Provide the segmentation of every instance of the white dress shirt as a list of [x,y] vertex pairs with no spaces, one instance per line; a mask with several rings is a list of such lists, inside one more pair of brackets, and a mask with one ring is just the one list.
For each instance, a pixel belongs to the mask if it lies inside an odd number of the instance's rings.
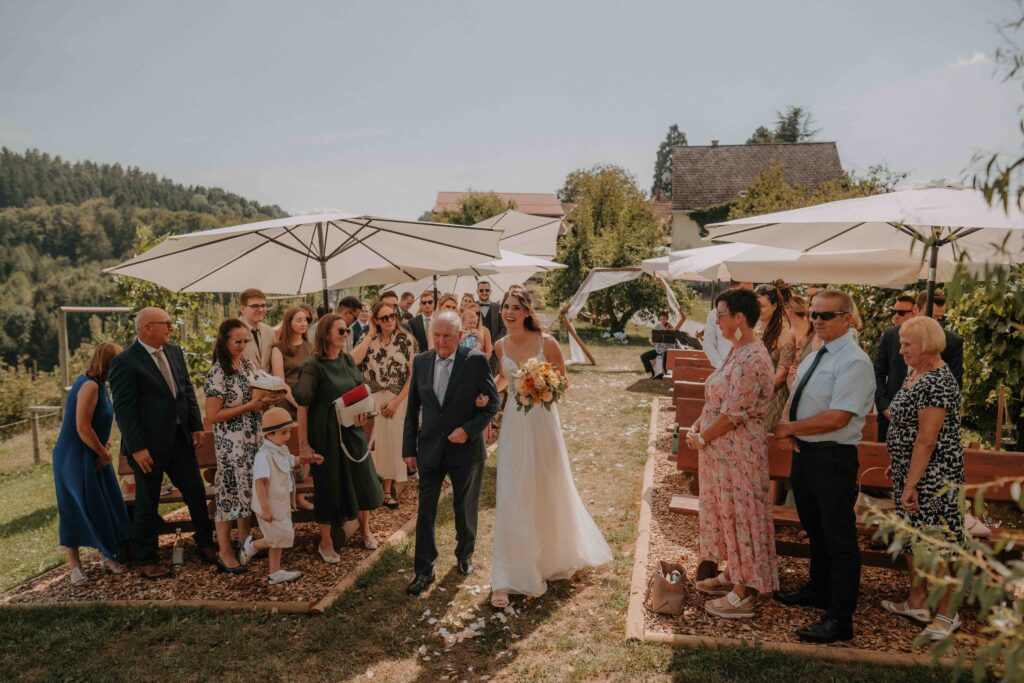
[[717,369],[723,365],[732,348],[732,342],[722,336],[717,321],[717,310],[713,306],[708,314],[704,328],[703,349],[711,365]]

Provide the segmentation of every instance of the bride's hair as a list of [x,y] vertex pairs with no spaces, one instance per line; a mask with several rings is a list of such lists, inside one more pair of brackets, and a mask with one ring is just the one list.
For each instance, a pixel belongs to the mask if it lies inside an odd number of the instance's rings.
[[524,321],[524,328],[530,331],[537,332],[543,331],[537,320],[530,293],[520,285],[512,285],[508,289],[501,302],[502,309],[507,300],[512,298],[526,310],[528,314]]

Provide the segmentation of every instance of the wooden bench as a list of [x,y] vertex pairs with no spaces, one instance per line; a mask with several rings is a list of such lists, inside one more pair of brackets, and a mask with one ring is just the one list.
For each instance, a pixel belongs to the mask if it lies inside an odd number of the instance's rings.
[[697,368],[706,369],[710,372],[713,368],[707,358],[703,351],[683,350],[670,350],[666,352],[664,361],[665,365],[665,379],[671,379],[677,376],[678,369],[686,368]]
[[[982,484],[1024,469],[1024,453],[970,449],[965,449],[965,482],[969,485]],[[884,471],[890,466],[890,457],[884,444],[871,441],[863,441],[858,445],[859,481],[863,487],[892,491],[892,483]],[[777,481],[788,481],[791,471],[792,449],[769,436],[768,458],[770,479]],[[680,445],[676,457],[677,469],[698,473],[698,452],[685,446],[686,430],[681,430],[679,437]],[[677,514],[699,515],[699,499],[696,495],[674,494],[669,509]],[[799,518],[795,508],[777,505],[772,508],[775,527],[800,527]],[[886,567],[902,567],[902,562],[895,562],[887,552],[862,549],[862,560],[866,565]],[[809,546],[804,543],[776,540],[777,550],[780,554],[801,557],[809,557]],[[1014,502],[1008,485],[986,489],[985,500],[989,502]],[[993,528],[990,543],[1009,538],[1024,542],[1024,530]],[[874,534],[874,528],[858,524],[859,532],[866,535]]]
[[[217,465],[214,447],[214,439],[211,431],[205,431],[203,444],[196,452],[197,463],[206,485],[206,498],[212,514],[213,501],[215,497],[214,479]],[[179,528],[185,531],[191,531],[195,529],[191,519],[169,522],[162,519],[158,534],[173,534]],[[182,494],[176,487],[160,495],[160,504],[183,503]],[[118,466],[118,475],[122,477],[135,475],[126,456],[120,455]],[[295,522],[313,521],[313,513],[309,510],[300,509],[292,513]],[[307,478],[304,482],[296,482],[296,493],[301,494],[308,494],[313,492],[312,478]],[[133,515],[135,498],[134,486],[128,491],[122,493],[130,515]],[[299,455],[299,442],[297,430],[293,430],[288,446],[293,455]]]

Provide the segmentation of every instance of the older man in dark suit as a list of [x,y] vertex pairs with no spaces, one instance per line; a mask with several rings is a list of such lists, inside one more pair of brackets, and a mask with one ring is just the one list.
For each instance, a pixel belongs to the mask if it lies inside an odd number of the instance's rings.
[[[407,467],[419,467],[419,501],[414,568],[415,577],[406,590],[409,595],[418,595],[434,581],[433,565],[438,555],[434,532],[438,501],[445,474],[451,478],[457,537],[455,552],[460,574],[472,573],[480,490],[485,457],[484,429],[499,407],[497,391],[485,356],[476,349],[470,350],[458,346],[461,336],[461,320],[453,312],[435,315],[431,330],[434,349],[414,357],[404,432],[404,450]],[[487,396],[487,404],[481,408],[475,403],[479,395]]]
[[214,563],[217,553],[212,538],[212,524],[208,515],[204,484],[197,465],[195,449],[203,443],[203,425],[198,404],[181,348],[168,343],[174,325],[168,314],[159,308],[143,308],[136,317],[137,341],[112,360],[109,377],[116,420],[121,433],[121,455],[128,458],[136,479],[136,494],[133,517],[135,559],[142,577],[150,580],[170,576],[170,570],[158,564],[157,545],[159,517],[158,508],[163,475],[167,474],[181,493],[194,525],[194,539],[204,560]]

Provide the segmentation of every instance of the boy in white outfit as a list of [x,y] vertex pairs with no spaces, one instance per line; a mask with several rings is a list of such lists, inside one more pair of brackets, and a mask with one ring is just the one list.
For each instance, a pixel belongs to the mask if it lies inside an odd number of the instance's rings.
[[290,436],[289,432],[299,426],[284,408],[272,407],[263,414],[261,431],[265,438],[254,458],[252,508],[256,515],[263,537],[258,539],[251,535],[246,538],[239,553],[239,563],[245,566],[257,552],[263,549],[269,549],[269,585],[297,580],[302,572],[284,570],[281,565],[282,549],[293,546],[294,534],[291,516],[291,493],[294,487],[292,472],[295,462],[320,464],[323,460],[322,456],[316,454],[293,457],[287,446]]

